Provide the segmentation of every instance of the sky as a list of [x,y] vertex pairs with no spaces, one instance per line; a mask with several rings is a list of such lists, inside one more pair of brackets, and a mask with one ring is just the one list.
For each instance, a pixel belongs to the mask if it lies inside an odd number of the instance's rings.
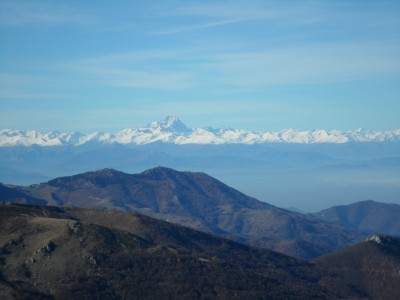
[[169,115],[177,115],[188,127],[229,127],[259,131],[280,130],[287,128],[352,130],[360,127],[382,131],[400,129],[400,1],[339,0],[331,1],[160,1],[35,1],[1,0],[0,5],[0,128],[8,128],[91,132],[99,130],[113,132],[126,128],[140,127]]

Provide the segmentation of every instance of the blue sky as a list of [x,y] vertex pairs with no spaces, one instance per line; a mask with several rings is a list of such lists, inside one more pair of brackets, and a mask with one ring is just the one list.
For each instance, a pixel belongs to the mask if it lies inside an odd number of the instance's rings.
[[176,115],[190,127],[221,126],[266,131],[288,128],[309,129],[334,129],[351,130],[359,127],[378,130],[400,129],[400,1],[134,1],[15,1],[1,0],[0,6],[0,128],[77,130],[83,132],[102,130],[114,132],[124,128],[140,127],[169,115]]

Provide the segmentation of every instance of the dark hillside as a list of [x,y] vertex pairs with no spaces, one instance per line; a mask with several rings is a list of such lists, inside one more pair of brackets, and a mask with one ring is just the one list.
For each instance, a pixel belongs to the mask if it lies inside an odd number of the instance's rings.
[[353,294],[360,298],[371,299],[378,299],[395,300],[400,299],[400,238],[381,235],[374,235],[365,242],[350,247],[329,255],[321,257],[315,260],[315,264],[326,272],[327,275],[320,282],[320,284],[330,289],[334,288],[342,296]]
[[4,203],[3,204],[11,202],[12,203],[26,204],[35,205],[46,205],[47,201],[42,199],[38,199],[30,196],[25,193],[21,192],[13,186],[8,186],[0,183],[0,203]]
[[308,259],[331,252],[337,249],[351,244],[360,239],[360,235],[353,231],[334,224],[329,224],[317,218],[281,209],[246,195],[203,173],[179,172],[168,168],[158,167],[139,174],[128,174],[111,169],[103,169],[98,171],[85,173],[67,177],[61,177],[39,185],[16,188],[16,190],[29,196],[45,200],[48,205],[62,205],[91,208],[104,208],[138,212],[142,214],[218,235],[257,247],[265,247],[296,257]]
[[[266,250],[256,249],[180,226],[130,213],[111,211],[103,211],[8,205],[1,205],[0,210],[0,298],[5,299],[194,299],[331,299],[335,294],[316,284],[321,277],[311,264]],[[90,222],[90,219],[106,220],[111,224],[106,226]],[[130,230],[122,230],[125,226]]]

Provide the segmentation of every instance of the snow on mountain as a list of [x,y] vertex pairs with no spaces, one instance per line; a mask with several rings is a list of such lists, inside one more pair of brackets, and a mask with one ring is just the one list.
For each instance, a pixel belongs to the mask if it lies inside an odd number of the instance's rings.
[[191,130],[175,116],[167,116],[163,121],[155,122],[150,123],[146,128],[155,132],[161,132],[161,131],[174,133],[178,133],[185,134],[190,133]]
[[47,132],[31,130],[26,131],[13,129],[5,129],[0,131],[0,146],[30,146],[35,145],[44,146],[81,145],[89,143],[111,144],[111,143],[140,145],[156,142],[179,144],[246,144],[275,143],[298,143],[302,144],[319,143],[375,142],[395,141],[400,142],[400,129],[384,132],[360,129],[352,131],[327,130],[309,130],[305,131],[294,129],[287,129],[277,132],[254,132],[246,130],[238,130],[230,128],[221,128],[217,129],[209,128],[198,128],[190,129],[175,116],[170,116],[161,121],[153,122],[142,128],[125,129],[113,134],[109,133],[97,132],[85,135],[78,132],[66,133],[60,133],[56,131]]
[[90,134],[84,135],[81,136],[77,143],[71,145],[80,145],[88,143],[95,143],[99,142],[102,143],[107,142],[113,138],[114,138],[114,135],[110,133],[96,132]]
[[83,136],[82,134],[77,132],[67,133],[60,133],[56,131],[45,132],[30,130],[25,131],[13,129],[5,129],[0,131],[0,146],[29,146],[33,145],[50,146],[57,146],[70,144],[74,145],[79,143],[79,141]]

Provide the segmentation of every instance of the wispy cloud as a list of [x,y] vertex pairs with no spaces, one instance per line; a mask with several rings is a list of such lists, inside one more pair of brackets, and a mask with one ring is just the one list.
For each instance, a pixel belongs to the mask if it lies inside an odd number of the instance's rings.
[[270,2],[260,1],[237,1],[201,2],[195,1],[197,2],[186,2],[172,11],[170,10],[163,10],[163,13],[178,16],[201,17],[207,18],[226,19],[248,20],[252,19],[273,18],[287,14],[293,11],[293,5],[280,5],[277,3],[274,4]]
[[50,98],[55,96],[50,93],[41,91],[41,93],[33,89],[40,87],[47,86],[52,79],[45,76],[20,74],[12,73],[0,73],[0,102],[6,100],[33,100]]
[[205,88],[216,93],[221,90],[224,94],[247,90],[254,91],[275,86],[329,83],[375,79],[380,80],[386,76],[400,76],[400,45],[381,45],[374,43],[315,43],[304,46],[289,46],[272,49],[261,49],[257,51],[245,51],[241,49],[222,49],[216,50],[213,46],[189,47],[178,49],[161,49],[149,51],[134,51],[102,55],[49,64],[35,70],[41,75],[27,75],[15,73],[0,73],[0,84],[3,90],[0,96],[4,96],[5,91],[14,92],[21,91],[15,95],[26,94],[31,90],[36,94],[48,94],[48,92],[39,92],[41,86],[43,91],[67,85],[72,86],[105,86],[117,88],[197,91]]
[[151,31],[152,34],[173,34],[204,29],[208,29],[240,23],[258,20],[269,20],[278,19],[298,12],[289,7],[275,6],[269,5],[268,7],[261,2],[252,2],[249,6],[249,2],[237,1],[229,1],[231,2],[200,3],[202,2],[192,3],[186,3],[172,10],[159,7],[155,12],[163,17],[178,18],[181,24],[176,26],[171,25],[161,29]]
[[22,26],[35,24],[48,25],[59,25],[63,24],[78,25],[88,24],[92,18],[88,15],[83,13],[72,6],[70,6],[65,2],[61,3],[37,1],[22,1],[18,0],[14,1],[5,0],[0,2],[0,25],[5,26]]
[[223,54],[217,51],[210,50],[205,47],[198,49],[191,48],[175,50],[162,50],[146,52],[133,52],[94,57],[70,62],[59,66],[63,71],[76,73],[100,83],[116,87],[166,89],[182,89],[199,88],[208,86],[213,88],[230,86],[237,89],[255,89],[288,84],[316,84],[370,79],[374,78],[378,79],[384,76],[400,75],[400,45],[383,45],[363,43],[316,43],[307,46],[287,47],[270,50],[264,50],[247,52],[243,51],[226,50]]
[[180,68],[175,61],[171,60],[171,54],[174,59],[177,53],[166,51],[151,51],[146,53],[138,51],[139,52],[122,53],[83,59],[69,62],[58,66],[61,71],[79,74],[88,80],[115,87],[157,89],[185,89],[192,86],[192,71]]
[[232,19],[228,20],[225,20],[206,23],[182,26],[180,26],[168,29],[163,29],[150,32],[153,34],[160,35],[169,34],[173,34],[190,31],[198,30],[216,27],[227,25],[240,22],[242,22],[245,20],[237,20]]
[[308,84],[332,82],[339,82],[347,80],[356,80],[374,78],[378,78],[383,75],[400,74],[400,45],[391,46],[371,44],[336,43],[316,44],[306,46],[290,47],[268,51],[232,53],[215,57],[215,61],[212,66],[218,82],[253,88],[278,84]]
[[[160,27],[149,32],[155,34],[173,34],[238,24],[255,22],[269,26],[282,25],[286,27],[291,26],[303,26],[321,24],[332,26],[336,28],[349,28],[361,26],[398,26],[400,22],[397,12],[388,12],[384,2],[370,2],[367,6],[354,1],[343,2],[325,1],[305,1],[295,2],[273,1],[237,1],[184,1],[172,9],[165,5],[154,5],[153,13],[168,21],[159,23]],[[381,13],[385,15],[385,18],[376,17]],[[343,31],[344,36],[349,32]]]

